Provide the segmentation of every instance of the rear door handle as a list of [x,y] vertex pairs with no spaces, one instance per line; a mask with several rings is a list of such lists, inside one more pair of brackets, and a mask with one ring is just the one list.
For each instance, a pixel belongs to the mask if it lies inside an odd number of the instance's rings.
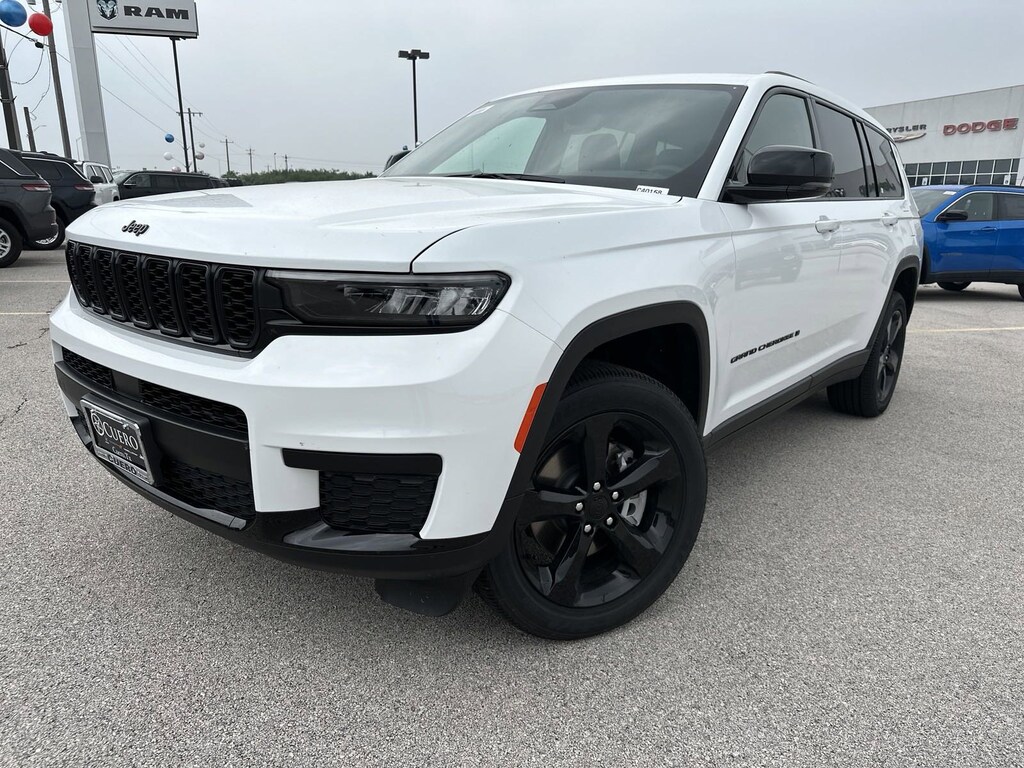
[[881,217],[881,222],[885,225],[890,227],[895,226],[899,220],[898,216],[886,214]]
[[834,220],[823,217],[814,223],[817,231],[822,234],[832,233],[838,230],[841,224],[839,220]]
[[981,228],[977,231],[984,232],[992,232],[997,231],[997,227],[993,226],[986,226]]

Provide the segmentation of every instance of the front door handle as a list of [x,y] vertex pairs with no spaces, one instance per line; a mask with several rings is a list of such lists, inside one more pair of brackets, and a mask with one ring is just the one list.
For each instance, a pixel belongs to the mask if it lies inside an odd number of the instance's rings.
[[981,228],[977,231],[984,232],[992,232],[997,231],[997,227],[993,226],[986,226]]
[[899,220],[898,216],[887,214],[881,217],[881,221],[883,225],[891,227],[895,226]]
[[826,234],[834,232],[839,229],[841,222],[837,220],[834,220],[823,217],[814,223],[817,231],[822,234]]

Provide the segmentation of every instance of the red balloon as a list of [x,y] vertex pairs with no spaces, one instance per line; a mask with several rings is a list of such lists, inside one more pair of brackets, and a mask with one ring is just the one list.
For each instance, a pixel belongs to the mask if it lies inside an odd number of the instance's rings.
[[53,23],[49,17],[42,13],[34,13],[29,16],[28,23],[31,30],[38,35],[43,36],[48,36],[53,31]]

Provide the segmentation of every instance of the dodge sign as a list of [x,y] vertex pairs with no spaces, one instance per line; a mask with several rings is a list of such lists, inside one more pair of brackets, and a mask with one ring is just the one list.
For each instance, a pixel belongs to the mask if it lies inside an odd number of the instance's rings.
[[195,0],[85,0],[89,8],[91,28],[94,33],[161,36],[176,38],[198,38],[198,24]]

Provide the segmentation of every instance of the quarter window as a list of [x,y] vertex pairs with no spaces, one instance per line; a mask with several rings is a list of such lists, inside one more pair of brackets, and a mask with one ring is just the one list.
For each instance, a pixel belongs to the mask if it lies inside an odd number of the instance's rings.
[[822,146],[824,150],[832,154],[835,167],[835,179],[828,197],[848,198],[865,197],[869,195],[865,166],[860,144],[853,119],[833,109],[816,103],[814,109]]
[[58,180],[62,178],[59,166],[57,164],[46,161],[33,160],[27,160],[27,164],[43,178],[49,180]]
[[969,222],[980,222],[993,220],[995,194],[989,193],[974,193],[965,196],[949,207],[946,211],[961,211],[967,213]]
[[1019,221],[1024,220],[1024,194],[996,194],[999,202],[999,220],[1005,220]]
[[[890,140],[871,128],[865,128],[865,135],[867,139],[874,168],[876,194],[881,197],[898,198],[902,197],[904,193],[902,181],[899,176],[898,167]],[[955,171],[959,173],[959,167]],[[955,181],[946,183],[957,183]]]

